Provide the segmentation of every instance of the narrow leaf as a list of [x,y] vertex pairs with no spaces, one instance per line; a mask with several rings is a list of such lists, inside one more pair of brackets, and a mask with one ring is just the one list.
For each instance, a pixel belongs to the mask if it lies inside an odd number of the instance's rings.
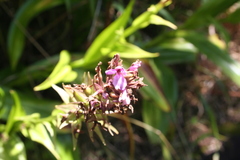
[[119,30],[125,27],[126,24],[129,19],[132,9],[133,3],[134,5],[134,0],[131,0],[124,12],[121,16],[104,30],[99,34],[90,47],[87,51],[83,59],[78,60],[73,62],[71,65],[74,67],[78,67],[82,66],[87,67],[89,68],[94,66],[96,64],[102,59],[107,56],[108,52],[102,52],[102,49],[105,48],[110,48],[110,50],[114,43],[118,41],[120,37],[118,31]]
[[184,38],[188,41],[192,43],[201,53],[206,55],[209,60],[210,60],[218,66],[223,72],[226,75],[239,86],[240,86],[240,63],[232,59],[228,53],[212,43],[206,38],[202,35],[198,33],[194,32],[188,32],[180,31],[176,33],[176,35]]
[[13,105],[9,115],[8,118],[6,126],[6,133],[10,134],[10,133],[13,128],[12,128],[14,124],[15,122],[16,124],[17,118],[18,118],[25,115],[25,113],[21,105],[20,99],[18,95],[15,91],[11,90],[10,92],[12,97],[14,100],[14,105]]
[[117,53],[119,53],[122,58],[132,58],[136,59],[141,58],[151,58],[158,57],[159,55],[159,53],[151,53],[144,50],[135,45],[131,44],[132,43],[122,42],[123,43],[118,42],[117,44],[116,42],[116,47],[114,48],[114,52],[110,52],[112,53],[108,56],[112,57]]
[[157,67],[155,65],[152,61],[148,61],[151,63],[143,63],[140,71],[140,75],[141,73],[145,79],[144,78],[144,82],[148,85],[147,87],[143,87],[140,92],[143,93],[143,94],[145,98],[153,100],[156,105],[157,106],[161,109],[166,112],[169,112],[171,109],[171,107],[164,94],[162,88],[160,84],[160,80],[157,77],[157,75],[162,74],[156,69],[152,69]]
[[136,31],[141,28],[144,28],[148,26],[151,22],[151,16],[157,14],[159,10],[163,9],[166,6],[170,5],[172,1],[170,0],[163,0],[161,1],[155,5],[150,6],[147,10],[148,11],[146,11],[137,17],[133,22],[131,26],[126,29],[124,33],[124,37],[127,37],[132,34]]
[[177,26],[169,21],[166,20],[159,16],[155,15],[151,15],[150,18],[150,24],[161,25],[167,26],[173,29],[177,29]]
[[25,40],[25,35],[27,34],[26,29],[28,24],[31,20],[33,18],[37,15],[45,10],[61,4],[65,1],[63,0],[56,0],[52,1],[46,0],[27,0],[21,7],[16,14],[15,18],[14,19],[11,24],[10,29],[8,33],[7,45],[10,62],[12,68],[15,68],[22,54],[23,48],[24,50]]
[[58,86],[53,84],[52,87],[59,95],[65,104],[68,104],[70,101],[70,97],[68,93],[63,89],[59,87]]
[[60,58],[58,64],[56,66],[53,71],[45,81],[38,85],[39,86],[34,87],[34,90],[37,91],[46,89],[50,87],[54,84],[61,82],[67,82],[72,81],[77,77],[77,73],[74,71],[72,71],[72,69],[70,65],[67,64],[70,62],[70,56],[68,52],[66,51],[62,51],[60,54]]
[[194,13],[183,25],[182,28],[187,29],[193,29],[201,27],[205,25],[209,24],[209,18],[213,18],[219,14],[224,12],[226,10],[232,5],[237,2],[239,1],[237,0],[227,0],[229,1],[223,0],[210,0],[212,1],[208,1],[205,3],[195,12]]

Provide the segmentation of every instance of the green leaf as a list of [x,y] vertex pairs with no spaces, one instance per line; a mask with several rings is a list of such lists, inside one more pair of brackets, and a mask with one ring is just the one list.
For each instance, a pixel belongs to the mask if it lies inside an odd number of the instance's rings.
[[178,87],[177,80],[174,74],[170,68],[160,63],[159,63],[157,59],[154,59],[155,65],[156,63],[156,68],[153,68],[155,73],[157,73],[156,75],[158,79],[159,80],[163,90],[163,92],[167,100],[170,104],[172,107],[172,109],[174,109],[176,105],[178,97]]
[[162,86],[160,83],[159,75],[160,77],[161,75],[161,73],[157,68],[153,61],[149,61],[149,63],[146,63],[146,62],[142,64],[140,72],[144,78],[144,84],[145,82],[148,86],[147,87],[143,87],[140,91],[146,99],[150,99],[161,109],[166,112],[168,112],[171,110],[171,106],[165,96],[163,92]]
[[208,59],[212,61],[217,66],[222,70],[224,74],[228,76],[234,82],[239,86],[240,86],[240,63],[232,59],[228,53],[212,43],[200,33],[192,32],[178,31],[180,32],[176,32],[176,36],[185,38],[185,39],[193,44],[201,53],[206,55]]
[[31,139],[31,140],[39,143],[43,145],[54,155],[56,159],[60,159],[59,155],[56,150],[52,141],[46,129],[42,123],[32,124],[29,128],[22,129],[21,131],[24,136]]
[[59,135],[57,138],[56,143],[55,145],[60,156],[63,159],[64,156],[64,160],[74,160],[81,159],[80,156],[80,150],[76,149],[78,150],[73,150],[72,147],[73,146],[72,141],[69,136],[65,135]]
[[[82,59],[72,62],[71,66],[74,67],[79,67],[83,66],[89,68],[93,67],[94,66],[101,60],[108,55],[108,54],[111,50],[112,46],[119,40],[121,36],[118,31],[121,29],[123,29],[129,19],[132,9],[133,3],[134,5],[134,0],[131,0],[123,14],[115,21],[100,33],[94,41],[90,47],[87,51],[83,59]],[[109,51],[107,52],[103,52],[103,50],[101,50],[105,48],[109,48]]]
[[[146,27],[150,24],[152,23],[155,24],[155,23],[167,25],[171,24],[170,26],[173,26],[173,24],[170,23],[172,22],[166,23],[166,19],[163,23],[162,19],[160,20],[158,16],[156,19],[156,15],[159,11],[160,10],[166,6],[170,5],[172,1],[170,0],[163,0],[161,1],[155,5],[151,5],[147,10],[136,18],[133,22],[131,26],[126,29],[124,33],[124,37],[127,37],[132,34],[136,31],[141,28],[145,28]],[[156,20],[157,20],[157,22],[153,22]]]
[[112,57],[116,54],[119,53],[122,58],[135,58],[133,59],[142,58],[152,58],[157,57],[160,55],[157,53],[152,53],[145,51],[137,46],[134,45],[130,43],[125,42],[119,43],[121,42],[117,42],[115,48],[114,47],[114,52],[110,52],[112,53],[108,56]]
[[[51,115],[52,110],[53,110],[55,105],[60,103],[59,101],[43,99],[36,98],[32,92],[29,93],[29,94],[22,92],[18,91],[18,95],[20,100],[21,100],[21,105],[26,113],[27,115],[35,113],[37,113],[41,114],[42,117],[46,117],[50,115]],[[9,95],[10,90],[12,93],[11,89],[4,87],[2,87],[5,93],[4,105],[3,109],[3,113],[4,113],[1,118],[7,121],[8,117],[9,119],[8,113],[10,113],[13,103],[12,101],[13,101],[10,94]],[[22,117],[21,115],[20,117]]]
[[6,98],[6,95],[4,90],[0,87],[0,118],[2,119],[5,114],[6,114],[6,110],[7,110],[4,106]]
[[155,15],[151,15],[150,18],[150,24],[161,25],[167,26],[173,29],[177,29],[177,26],[169,21],[166,20],[159,16]]
[[[143,100],[143,112],[142,110],[143,121],[148,124],[155,128],[159,129],[164,135],[169,129],[171,120],[173,111],[174,111],[177,102],[178,96],[178,89],[177,82],[176,78],[171,70],[163,64],[159,63],[157,59],[155,59],[155,65],[153,64],[151,65],[154,72],[156,76],[156,78],[162,87],[162,92],[164,93],[164,97],[158,97],[159,99],[162,98],[161,99],[165,98],[165,99],[170,105],[172,109],[171,112],[166,113],[162,108],[159,108],[159,104],[157,104],[156,100],[157,96],[156,98],[152,97],[152,96],[157,93],[156,88],[151,88],[151,93],[155,93],[148,96],[151,98]],[[154,133],[146,130],[147,135],[151,142],[152,143],[160,143],[160,141],[159,136],[158,136]],[[145,88],[149,87],[147,86],[148,87],[143,87]],[[148,94],[150,94],[149,91]]]
[[[23,68],[23,70],[18,70],[18,72],[13,72],[15,73],[9,72],[7,72],[12,74],[2,77],[0,77],[1,80],[2,78],[2,84],[9,86],[7,87],[12,87],[24,85],[30,81],[32,81],[29,79],[40,79],[44,77],[45,79],[51,72],[49,71],[53,70],[54,66],[58,61],[59,59],[59,55],[54,55],[56,56],[52,56],[47,59],[40,60],[28,66]],[[2,76],[4,75],[0,73],[0,76]],[[12,77],[10,81],[9,78],[9,77]]]
[[22,54],[23,49],[25,44],[25,35],[27,35],[28,34],[26,30],[28,24],[31,20],[34,17],[45,10],[56,6],[61,4],[65,1],[63,0],[56,0],[52,1],[46,0],[27,0],[21,7],[16,14],[14,19],[11,24],[9,32],[8,31],[7,44],[8,52],[10,60],[11,67],[14,69],[16,66]]
[[[71,122],[72,137],[73,145],[73,150],[76,150],[77,144],[79,133],[81,129],[82,125],[81,119],[77,119],[79,120],[75,120],[72,124]],[[75,131],[78,130],[78,132]]]
[[60,54],[60,58],[58,63],[52,72],[46,80],[34,88],[35,91],[38,91],[46,89],[50,87],[54,84],[61,82],[68,82],[72,81],[77,77],[77,73],[74,71],[72,71],[72,69],[70,65],[68,65],[70,61],[70,56],[68,52],[64,50]]
[[96,126],[94,130],[94,131],[98,136],[102,142],[104,146],[105,144],[106,146],[106,143],[101,131],[99,126]]
[[0,144],[0,159],[3,160],[26,160],[26,153],[24,144],[21,140],[16,134],[12,134],[11,136],[6,139],[3,138],[5,137],[1,137]]
[[14,129],[16,129],[16,127],[13,128],[14,124],[17,122],[17,118],[18,118],[25,115],[25,111],[23,109],[21,105],[20,99],[18,95],[15,91],[11,90],[10,92],[12,97],[14,101],[14,104],[11,110],[7,120],[6,129],[6,133],[9,134],[10,134],[10,132]]
[[158,58],[156,58],[158,61],[160,63],[172,65],[175,64],[184,63],[195,62],[196,58],[197,58],[196,56],[197,54],[193,52],[179,50],[167,48],[163,48],[159,47],[157,50],[161,53],[161,56]]
[[52,87],[59,95],[65,104],[68,104],[70,101],[70,97],[68,93],[63,89],[59,87],[56,85],[52,85]]
[[213,18],[219,14],[224,12],[226,10],[232,5],[237,2],[239,1],[237,0],[227,0],[229,1],[223,0],[210,0],[212,1],[208,1],[205,3],[189,18],[188,19],[181,27],[183,29],[195,29],[203,26],[209,24],[209,20],[212,18]]
[[[144,122],[155,128],[157,128],[161,127],[163,111],[156,106],[152,101],[148,100],[144,100],[143,102],[142,111],[143,122]],[[145,130],[149,139],[151,143],[160,143],[160,140],[158,135],[157,135],[153,132],[146,130]]]
[[214,136],[218,139],[220,138],[220,136],[217,123],[217,119],[214,112],[209,105],[206,100],[203,96],[203,95],[200,94],[200,99],[205,110],[209,118],[211,126],[211,129]]
[[158,63],[171,64],[181,63],[192,62],[196,60],[197,51],[198,51],[196,47],[191,43],[182,38],[178,38],[174,37],[175,38],[167,38],[163,41],[156,43],[155,41],[155,44],[149,48],[152,52],[160,52],[161,54],[159,57],[155,58],[158,62]]
[[221,19],[221,22],[225,22],[226,24],[226,22],[231,23],[235,23],[235,24],[240,22],[239,16],[240,14],[240,8],[237,9],[232,13],[225,18]]

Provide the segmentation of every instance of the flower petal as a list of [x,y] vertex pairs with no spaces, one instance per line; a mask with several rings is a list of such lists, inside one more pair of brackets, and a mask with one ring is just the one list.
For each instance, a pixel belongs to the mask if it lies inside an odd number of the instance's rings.
[[128,71],[137,71],[139,67],[140,67],[142,62],[138,60],[139,61],[137,61],[133,63],[132,64],[129,68]]
[[120,103],[121,101],[123,105],[129,105],[130,103],[130,97],[128,95],[126,90],[124,90],[120,96],[119,99]]
[[108,69],[110,70],[106,70],[105,73],[107,75],[111,75],[116,74],[117,70],[116,72],[116,69]]
[[122,90],[126,90],[125,89],[127,85],[127,82],[123,75],[121,74],[116,74],[113,78],[113,84],[115,88],[115,89],[120,90],[118,89]]

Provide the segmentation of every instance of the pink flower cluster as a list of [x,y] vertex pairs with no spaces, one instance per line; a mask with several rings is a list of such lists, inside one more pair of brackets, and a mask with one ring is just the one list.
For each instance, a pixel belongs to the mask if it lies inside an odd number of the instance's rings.
[[71,124],[74,138],[77,138],[81,128],[81,124],[83,119],[87,125],[90,132],[94,131],[100,134],[99,130],[95,130],[95,127],[101,127],[106,130],[108,130],[112,135],[112,132],[118,133],[108,122],[107,115],[114,113],[119,114],[117,113],[123,114],[130,110],[133,112],[133,108],[132,103],[138,100],[135,96],[136,90],[144,86],[143,79],[138,76],[138,69],[141,65],[141,61],[138,60],[131,65],[128,69],[125,69],[122,64],[119,54],[116,54],[110,62],[108,67],[105,72],[106,76],[106,80],[104,82],[101,70],[101,61],[95,69],[96,73],[92,79],[89,73],[85,75],[84,83],[80,84],[68,85],[63,85],[64,89],[71,99],[71,101],[67,104],[56,106],[65,112],[62,116],[61,125],[60,129],[66,126],[66,125]]
[[121,93],[119,97],[119,102],[122,102],[123,105],[129,105],[130,103],[130,98],[127,92],[127,88],[126,88],[128,84],[126,78],[125,78],[128,74],[129,76],[129,72],[136,72],[137,75],[138,69],[141,65],[141,61],[137,61],[133,63],[130,68],[126,70],[121,66],[117,66],[117,67],[113,69],[109,69],[105,71],[106,75],[114,75],[113,79],[112,80],[112,84],[114,85],[115,89],[119,91]]

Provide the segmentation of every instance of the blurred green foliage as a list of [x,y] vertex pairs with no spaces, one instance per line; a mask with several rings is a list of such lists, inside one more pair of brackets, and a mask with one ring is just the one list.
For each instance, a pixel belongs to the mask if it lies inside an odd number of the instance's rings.
[[[115,54],[119,53],[127,65],[135,59],[140,59],[144,62],[141,68],[140,73],[148,86],[141,90],[142,98],[139,105],[143,123],[142,127],[146,129],[146,133],[151,143],[162,145],[162,159],[197,159],[190,148],[195,148],[200,138],[188,146],[186,136],[179,128],[177,116],[181,101],[179,94],[179,81],[172,66],[182,64],[196,64],[199,56],[204,55],[230,79],[238,86],[240,86],[240,63],[230,57],[229,48],[230,35],[224,27],[223,23],[239,23],[239,2],[235,0],[223,0],[197,1],[198,5],[194,4],[192,8],[185,12],[184,7],[188,8],[189,0],[184,0],[178,10],[175,1],[165,0],[157,2],[152,1],[148,4],[142,1],[132,0],[127,5],[122,1],[109,1],[59,0],[37,0],[15,1],[7,0],[0,2],[1,23],[0,30],[0,41],[2,57],[0,61],[1,68],[0,73],[0,159],[31,159],[29,141],[34,141],[46,147],[51,153],[45,159],[79,159],[81,150],[72,151],[72,142],[68,139],[70,131],[60,131],[56,128],[58,124],[56,120],[59,113],[54,109],[55,105],[60,104],[51,88],[52,84],[71,83],[80,83],[83,72],[88,70],[92,71],[99,61],[106,62]],[[204,96],[199,91],[199,101],[204,107],[208,116],[211,130],[210,135],[219,140],[225,139],[219,133],[218,127],[214,113]],[[181,154],[175,148],[174,143],[170,144],[178,135],[185,149]],[[216,37],[208,32],[210,26],[214,27],[217,33]],[[134,148],[130,148],[130,159],[134,158]],[[164,136],[160,136],[159,132],[168,137],[168,141],[164,140]],[[233,11],[229,10],[234,6],[238,7]],[[176,8],[171,10],[172,5]],[[41,156],[36,158],[43,159]],[[195,115],[190,118],[194,119]]]

